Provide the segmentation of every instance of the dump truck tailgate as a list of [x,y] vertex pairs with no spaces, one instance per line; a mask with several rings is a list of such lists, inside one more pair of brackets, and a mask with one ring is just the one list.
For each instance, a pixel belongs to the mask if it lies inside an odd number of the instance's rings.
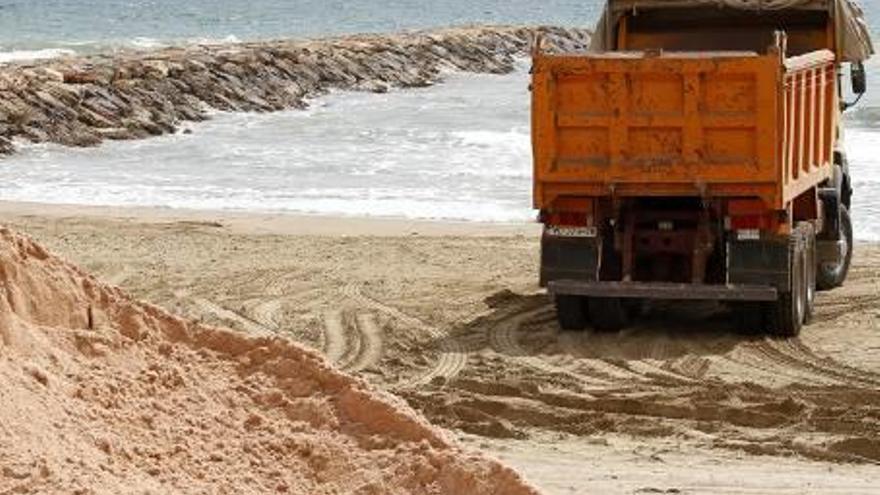
[[778,54],[759,55],[745,52],[720,52],[657,54],[613,52],[602,54],[574,55],[535,55],[533,73],[533,140],[536,208],[542,208],[561,195],[603,196],[612,193],[623,196],[696,195],[733,196],[773,196],[778,188],[779,118],[782,66]]

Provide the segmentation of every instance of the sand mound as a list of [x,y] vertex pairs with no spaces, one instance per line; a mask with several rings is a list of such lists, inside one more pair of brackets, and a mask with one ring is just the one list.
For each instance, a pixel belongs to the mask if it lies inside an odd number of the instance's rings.
[[180,319],[152,306],[135,301],[50,254],[30,240],[0,228],[0,493],[394,493],[535,493],[515,473],[493,461],[464,452],[395,398],[372,390],[361,381],[338,373],[317,355],[282,339],[254,338]]

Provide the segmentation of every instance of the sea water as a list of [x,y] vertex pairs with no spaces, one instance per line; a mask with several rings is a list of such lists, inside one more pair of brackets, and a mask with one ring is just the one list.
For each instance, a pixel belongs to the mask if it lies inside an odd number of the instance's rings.
[[0,160],[0,195],[3,199],[83,204],[166,206],[179,208],[284,211],[496,221],[519,221],[534,218],[530,207],[531,173],[527,78],[524,65],[515,74],[502,76],[450,74],[444,84],[420,90],[390,92],[385,94],[335,92],[312,101],[308,110],[295,110],[266,114],[216,113],[209,121],[188,126],[194,131],[136,141],[110,141],[97,148],[66,148],[59,145],[25,145],[16,155]]
[[[16,155],[0,159],[0,199],[80,204],[298,212],[490,221],[530,221],[536,216],[531,207],[531,163],[527,61],[522,61],[514,73],[507,75],[448,74],[444,83],[430,88],[392,91],[386,94],[334,93],[312,101],[309,110],[259,114],[214,114],[210,121],[184,126],[192,131],[139,141],[105,143],[98,148],[74,149],[53,145],[24,145]],[[148,48],[175,43],[315,36],[350,32],[383,31],[469,23],[548,23],[575,26],[592,26],[601,5],[595,1],[377,1],[314,1],[148,0],[0,0],[0,61],[125,48]],[[880,60],[869,63],[869,94],[847,117],[846,145],[850,158],[855,190],[853,212],[858,239],[880,241]],[[874,0],[864,4],[870,20],[880,24],[880,5]]]
[[311,37],[364,32],[382,32],[477,23],[536,23],[585,26],[594,23],[602,6],[595,0],[247,0],[0,0],[0,52],[47,50],[71,50],[79,52],[107,51],[116,48],[153,47],[176,43],[299,37]]

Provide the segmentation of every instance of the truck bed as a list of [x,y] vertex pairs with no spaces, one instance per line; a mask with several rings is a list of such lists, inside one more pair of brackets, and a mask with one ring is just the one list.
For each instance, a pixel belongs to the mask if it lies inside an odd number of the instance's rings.
[[532,85],[533,99],[534,198],[536,208],[550,207],[559,197],[652,196],[761,197],[770,208],[783,209],[788,202],[830,175],[837,103],[832,52],[824,50],[785,60],[778,53],[728,52],[671,53],[613,52],[598,54],[556,55],[535,54]]

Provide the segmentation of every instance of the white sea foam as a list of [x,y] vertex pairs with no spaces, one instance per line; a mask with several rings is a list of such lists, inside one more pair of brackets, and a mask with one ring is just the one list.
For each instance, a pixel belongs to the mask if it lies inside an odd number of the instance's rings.
[[153,38],[145,37],[135,37],[127,42],[126,44],[137,49],[154,49],[162,47],[166,45],[165,43]]
[[201,37],[188,39],[185,44],[190,44],[213,45],[219,44],[240,43],[241,39],[234,35],[226,35],[228,36],[217,38]]
[[29,146],[7,159],[0,169],[0,199],[63,203],[156,206],[186,208],[308,212],[359,215],[502,221],[532,220],[526,74],[522,72],[508,76],[455,75],[445,84],[428,89],[397,91],[383,95],[360,93],[335,93],[315,101],[309,111],[291,111],[272,114],[213,114],[212,120],[194,126],[194,132],[131,142],[110,142],[94,149],[73,149],[52,145]]
[[92,41],[86,40],[47,42],[41,48],[18,49],[4,49],[0,45],[0,64],[5,63],[36,60],[41,60],[78,55],[88,55],[102,53],[113,53],[121,50],[142,51],[154,50],[174,46],[209,45],[217,45],[242,42],[236,35],[228,35],[219,37],[199,37],[176,39],[159,39],[140,36],[127,39]]
[[856,239],[871,241],[880,241],[880,133],[875,129],[858,128],[848,130],[845,134],[845,143],[850,165],[850,169],[854,190],[852,209],[852,214]]
[[45,48],[47,49],[26,50],[0,51],[0,63],[5,63],[31,60],[48,59],[62,57],[76,54],[75,50],[64,48]]

